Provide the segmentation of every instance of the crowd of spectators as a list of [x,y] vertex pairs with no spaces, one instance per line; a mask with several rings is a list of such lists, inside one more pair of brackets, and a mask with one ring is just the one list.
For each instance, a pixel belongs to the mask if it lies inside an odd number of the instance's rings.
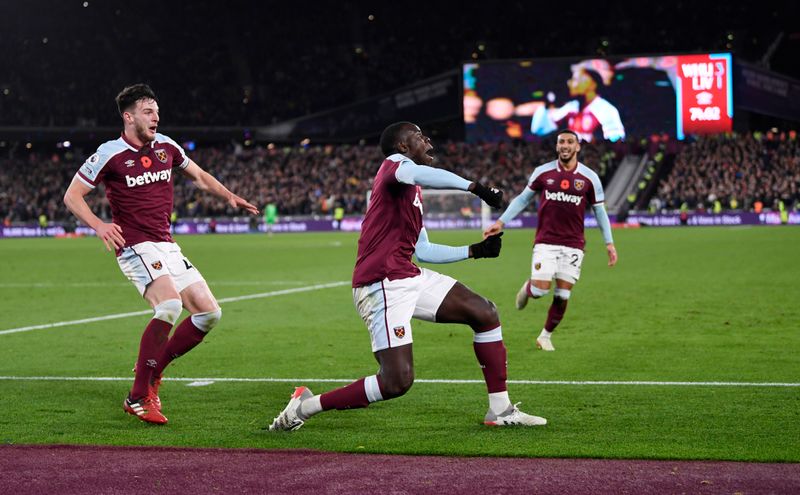
[[[361,214],[365,210],[367,193],[382,157],[376,145],[275,146],[230,144],[224,146],[200,147],[189,155],[230,188],[262,207],[268,203],[275,203],[281,216],[330,215],[335,207],[341,206],[347,214]],[[717,201],[726,209],[753,210],[757,202],[767,208],[776,208],[780,200],[788,209],[800,205],[800,147],[794,133],[773,134],[751,133],[704,137],[672,148],[677,151],[672,170],[658,187],[653,201],[660,209],[711,209]],[[30,222],[44,215],[51,221],[65,221],[71,218],[62,201],[64,191],[82,162],[93,151],[81,149],[47,153],[18,150],[0,158],[0,216],[7,224]],[[519,193],[536,165],[555,159],[552,142],[538,143],[511,142],[472,144],[448,141],[437,146],[438,166],[501,188],[511,195]],[[198,191],[191,182],[175,176],[175,213],[182,218],[232,217],[241,214],[216,198]],[[581,160],[599,172],[605,183],[626,152],[642,152],[639,146],[599,143],[583,146]],[[110,219],[110,209],[101,189],[87,198],[94,211],[103,218]]]
[[778,204],[782,201],[786,209],[800,204],[800,148],[795,133],[749,133],[742,135],[733,134],[703,137],[685,146],[676,156],[674,166],[669,175],[660,184],[655,199],[659,208],[677,210],[681,208],[711,210],[717,202],[724,209],[739,209],[750,210],[764,208],[778,209]]
[[[363,214],[371,182],[383,158],[376,145],[342,145],[281,147],[273,145],[247,147],[238,144],[201,148],[189,153],[190,157],[231,189],[261,207],[270,202],[276,203],[280,216],[329,215],[336,206],[344,207],[346,214]],[[32,222],[43,214],[51,221],[64,221],[71,218],[62,201],[63,193],[82,162],[94,150],[47,153],[18,151],[0,159],[0,215],[6,223]],[[437,165],[466,177],[499,187],[511,195],[521,192],[535,166],[555,159],[554,143],[545,141],[541,143],[502,143],[472,144],[448,142],[438,145],[435,151],[440,160]],[[191,182],[175,176],[175,211],[179,217],[190,218],[233,217],[242,213],[233,210],[223,201],[197,190]],[[581,160],[606,176],[619,159],[610,144],[590,145],[583,146]],[[98,216],[109,220],[111,211],[102,191],[99,187],[87,200]]]
[[459,67],[467,60],[705,51],[732,51],[744,60],[757,61],[769,51],[773,70],[793,74],[798,39],[786,35],[772,48],[780,31],[797,16],[780,9],[797,9],[788,4],[773,8],[763,4],[704,2],[678,3],[616,2],[602,6],[582,0],[561,4],[534,5],[529,2],[507,2],[498,6],[431,1],[417,7],[398,8],[391,3],[319,2],[302,11],[294,3],[235,0],[228,2],[105,2],[74,0],[33,0],[0,9],[0,126],[116,126],[119,120],[112,99],[124,85],[141,81],[150,83],[164,102],[169,102],[170,125],[209,126],[264,125],[317,112],[377,95]]
[[[201,147],[189,153],[192,158],[231,189],[261,207],[269,203],[275,203],[281,216],[303,216],[330,215],[335,207],[342,207],[347,215],[361,214],[365,211],[367,194],[383,156],[374,144],[299,146],[254,145],[229,144],[223,146]],[[671,149],[676,153],[672,169],[659,185],[651,203],[662,209],[711,210],[718,201],[724,209],[756,210],[761,207],[776,209],[781,201],[786,208],[800,207],[800,145],[794,133],[750,133],[704,137],[682,144],[672,143]],[[6,224],[32,222],[44,214],[48,220],[63,222],[72,218],[61,201],[64,191],[82,162],[93,150],[70,149],[52,153],[33,152],[18,149],[0,158],[0,216]],[[511,142],[472,144],[447,141],[436,146],[437,165],[466,177],[499,187],[510,196],[518,194],[525,185],[534,167],[555,158],[553,142],[538,143]],[[215,218],[241,215],[223,201],[197,190],[191,182],[175,175],[175,213],[182,218]],[[599,172],[604,182],[609,179],[626,152],[642,152],[641,144],[584,144],[580,160]],[[90,205],[101,218],[110,219],[110,209],[101,189],[87,197]]]

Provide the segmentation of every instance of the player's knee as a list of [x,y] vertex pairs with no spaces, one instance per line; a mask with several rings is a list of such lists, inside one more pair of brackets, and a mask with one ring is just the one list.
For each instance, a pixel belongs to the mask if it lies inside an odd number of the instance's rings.
[[168,323],[174,325],[181,313],[182,309],[182,302],[178,299],[168,299],[154,306],[154,318]]
[[530,291],[532,298],[537,299],[542,297],[548,294],[549,292],[549,288],[543,289],[531,284],[530,287]]
[[388,374],[381,373],[381,392],[384,399],[389,399],[399,397],[408,392],[412,386],[414,381],[414,373],[412,368],[408,368],[401,371]]
[[221,318],[222,310],[219,308],[213,311],[193,314],[191,317],[193,324],[200,330],[205,333],[207,333],[216,326]]
[[477,301],[469,305],[471,309],[471,320],[470,324],[474,330],[479,331],[488,328],[493,328],[499,324],[499,316],[496,305],[491,301],[485,298],[481,297],[481,301],[479,304]]
[[555,289],[554,290],[554,297],[562,300],[565,301],[569,300],[571,294],[571,290],[569,289],[557,288]]

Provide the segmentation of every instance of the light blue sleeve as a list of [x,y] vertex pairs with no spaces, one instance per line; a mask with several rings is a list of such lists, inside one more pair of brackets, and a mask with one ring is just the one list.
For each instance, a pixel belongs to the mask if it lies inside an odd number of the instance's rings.
[[613,243],[612,231],[611,230],[610,221],[606,211],[603,203],[598,203],[593,206],[593,210],[598,223],[598,225],[601,230],[604,240],[606,244]]
[[415,254],[418,261],[432,263],[449,263],[463,260],[468,258],[469,254],[469,246],[464,246],[456,247],[438,244],[430,243],[427,234],[426,229],[422,227],[416,246]]
[[526,186],[524,190],[510,202],[504,213],[500,216],[499,220],[506,224],[524,210],[533,199],[535,196],[535,192]]
[[395,172],[395,176],[399,182],[411,185],[418,185],[435,189],[457,189],[467,191],[471,182],[451,172],[441,169],[417,164],[409,160],[403,160]]

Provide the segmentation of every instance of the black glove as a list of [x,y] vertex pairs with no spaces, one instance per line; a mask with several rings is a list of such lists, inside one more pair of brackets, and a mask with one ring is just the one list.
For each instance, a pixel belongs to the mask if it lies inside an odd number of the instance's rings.
[[470,245],[470,251],[474,259],[483,258],[495,258],[499,256],[501,249],[502,242],[501,238],[504,232],[502,232],[490,236],[478,243]]
[[502,207],[503,202],[503,193],[501,190],[491,187],[488,188],[477,182],[473,182],[472,187],[470,191],[475,195],[479,197],[490,206],[497,209]]

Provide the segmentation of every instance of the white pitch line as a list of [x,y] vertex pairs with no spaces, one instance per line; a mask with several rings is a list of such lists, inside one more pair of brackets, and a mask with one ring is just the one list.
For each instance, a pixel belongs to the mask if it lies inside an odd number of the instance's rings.
[[[768,382],[720,382],[716,381],[700,382],[678,381],[579,381],[557,380],[508,380],[508,384],[525,385],[558,385],[581,386],[673,386],[696,387],[778,387],[783,388],[800,387],[800,383]],[[343,383],[354,382],[354,378],[273,378],[269,377],[255,378],[199,377],[201,378],[164,378],[164,381],[183,382],[230,382],[253,383]],[[133,377],[81,377],[59,376],[0,376],[0,380],[19,381],[120,381],[129,382]],[[470,379],[465,380],[453,379],[415,379],[415,383],[444,384],[484,384],[484,380]]]
[[[0,289],[11,288],[103,288],[107,287],[122,288],[128,288],[131,286],[130,282],[76,282],[72,283],[66,282],[10,282],[8,283],[0,283]],[[228,286],[248,286],[291,285],[301,285],[306,282],[300,281],[266,280],[262,281],[211,281],[207,280],[209,287]]]
[[[130,317],[151,314],[153,310],[143,310],[141,311],[131,312],[107,315],[76,320],[66,321],[37,325],[15,328],[0,331],[0,335],[24,332],[34,330],[68,326]],[[344,285],[349,285],[350,281],[339,281],[330,283],[261,293],[218,299],[219,303],[235,302],[244,300],[264,298],[323,289],[337,287]]]

